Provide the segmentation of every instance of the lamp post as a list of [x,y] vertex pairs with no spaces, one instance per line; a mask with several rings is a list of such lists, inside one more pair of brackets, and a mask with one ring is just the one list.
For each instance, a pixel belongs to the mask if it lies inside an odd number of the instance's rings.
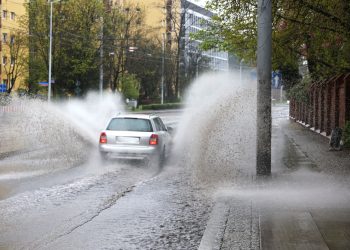
[[240,84],[242,84],[242,65],[244,61],[244,59],[241,59],[240,64]]
[[50,4],[50,19],[49,36],[49,64],[48,81],[48,102],[52,101],[51,100],[51,93],[52,75],[52,41],[53,39],[52,34],[52,30],[53,8],[53,3],[62,0],[48,0],[48,1]]
[[199,74],[199,62],[201,58],[202,57],[197,57],[196,62],[196,78],[198,78]]
[[51,82],[52,64],[52,25],[53,7],[53,0],[49,0],[50,4],[50,20],[49,37],[49,64],[48,81],[48,102],[52,101],[51,100]]
[[104,26],[104,22],[103,17],[100,18],[101,24],[100,37],[101,41],[100,46],[100,67],[99,72],[100,70],[99,79],[99,91],[100,97],[102,100],[103,90],[104,72],[103,63],[104,52],[103,47],[103,38],[104,34],[103,32]]
[[162,68],[161,85],[161,104],[165,103],[164,102],[164,78],[165,64],[164,66],[165,62],[165,33],[163,33],[162,36],[163,41],[162,44]]

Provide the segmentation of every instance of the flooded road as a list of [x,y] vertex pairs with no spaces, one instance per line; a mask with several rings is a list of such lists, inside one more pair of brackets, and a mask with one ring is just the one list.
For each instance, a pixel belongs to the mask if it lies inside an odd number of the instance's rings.
[[[332,243],[332,223],[337,223],[338,216],[328,216],[326,209],[335,211],[345,218],[349,212],[349,183],[348,152],[328,152],[326,139],[289,120],[287,104],[273,106],[272,143],[272,178],[260,179],[255,174],[255,121],[256,113],[253,105],[256,99],[254,91],[241,85],[233,89],[229,82],[219,87],[210,85],[211,81],[195,83],[194,92],[190,92],[186,109],[158,112],[166,124],[176,128],[172,154],[162,169],[112,161],[102,162],[97,153],[99,129],[104,123],[104,117],[118,112],[118,106],[109,100],[103,106],[104,113],[91,112],[91,102],[69,104],[41,109],[34,113],[26,112],[1,115],[1,124],[7,133],[1,133],[0,174],[0,249],[197,249],[211,242],[216,242],[224,249],[259,249],[262,244],[280,244],[279,238],[270,237],[270,233],[275,229],[276,235],[289,236],[284,230],[284,219],[302,227],[303,218],[319,226]],[[308,217],[296,216],[290,213],[279,216],[280,212],[308,213]],[[24,118],[32,126],[17,125]],[[207,96],[208,101],[198,106],[199,100]],[[346,224],[342,233],[346,235],[350,227]],[[347,245],[350,241],[345,237],[342,244]],[[319,230],[312,225],[312,232]],[[282,243],[289,242],[287,236]],[[294,232],[296,227],[288,227]]]
[[9,249],[123,249],[196,249],[202,236],[210,209],[210,204],[201,191],[191,186],[191,182],[186,174],[177,168],[169,166],[160,174],[154,177],[148,171],[135,167],[126,166],[122,167],[108,166],[108,171],[98,177],[94,176],[79,179],[74,182],[22,193],[0,202],[0,216],[1,220],[0,237],[0,248]]
[[[191,181],[191,175],[185,167],[171,158],[162,171],[152,168],[146,168],[140,164],[109,162],[105,163],[101,162],[97,154],[96,148],[87,140],[79,141],[84,154],[90,155],[83,162],[72,160],[74,167],[64,165],[67,161],[67,154],[60,154],[62,167],[47,171],[44,164],[38,164],[36,159],[41,160],[46,157],[50,149],[18,150],[3,156],[0,166],[3,172],[0,181],[0,187],[2,191],[2,199],[0,203],[0,249],[163,249],[197,249],[204,231],[211,207],[211,200],[199,187],[195,187]],[[167,125],[176,126],[181,114],[180,110],[159,113]],[[7,119],[15,119],[14,115]],[[51,164],[56,161],[53,157]],[[43,168],[42,172],[37,168]]]

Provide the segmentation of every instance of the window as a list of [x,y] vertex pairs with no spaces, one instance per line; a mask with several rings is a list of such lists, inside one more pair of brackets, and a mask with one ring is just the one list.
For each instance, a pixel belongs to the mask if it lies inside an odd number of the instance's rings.
[[107,128],[107,130],[120,131],[133,131],[148,132],[153,132],[150,121],[146,119],[128,118],[115,118],[113,119],[112,119]]
[[154,121],[157,131],[165,131],[167,130],[166,127],[160,118],[155,118]]
[[7,41],[7,33],[3,33],[3,37],[2,40],[5,44]]
[[15,63],[15,58],[13,57],[11,57],[11,65],[14,65]]
[[162,131],[162,128],[160,123],[159,122],[158,118],[157,118],[153,119],[153,120],[155,124],[157,132],[158,131]]
[[7,12],[7,10],[3,10],[3,18],[6,19],[7,17],[8,10]]
[[16,16],[15,12],[11,12],[10,15],[11,20],[15,20],[15,16]]
[[15,36],[13,35],[11,35],[10,40],[10,44],[13,45],[15,40]]
[[2,60],[4,65],[7,64],[7,57],[5,56],[3,56],[3,60]]
[[160,118],[157,118],[160,124],[163,131],[167,131],[166,127],[163,122]]

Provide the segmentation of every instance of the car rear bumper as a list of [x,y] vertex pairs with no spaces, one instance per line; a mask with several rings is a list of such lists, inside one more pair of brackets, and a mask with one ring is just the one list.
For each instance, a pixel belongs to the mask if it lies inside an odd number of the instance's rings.
[[149,159],[158,152],[157,148],[153,146],[125,146],[105,144],[99,145],[99,147],[101,153],[108,153],[109,158],[123,159],[138,160],[142,160]]

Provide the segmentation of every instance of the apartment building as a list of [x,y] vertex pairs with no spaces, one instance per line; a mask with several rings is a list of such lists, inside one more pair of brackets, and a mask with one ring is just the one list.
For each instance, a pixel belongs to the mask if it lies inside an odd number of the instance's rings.
[[190,39],[190,34],[206,28],[205,24],[209,22],[212,15],[212,13],[193,1],[185,0],[114,0],[120,4],[132,3],[142,8],[145,14],[145,31],[152,36],[157,38],[160,41],[162,41],[162,35],[165,33],[166,45],[173,48],[178,45],[178,40],[184,43],[180,47],[182,51],[181,53],[184,58],[184,62],[187,66],[191,63],[191,57],[205,57],[209,68],[206,70],[225,71],[229,71],[229,56],[227,52],[219,51],[217,50],[201,51],[199,47],[201,42]]
[[25,75],[21,73],[19,75],[16,71],[15,65],[17,60],[15,51],[10,52],[11,45],[15,44],[15,36],[17,31],[20,27],[20,19],[25,13],[25,6],[26,0],[0,0],[1,21],[0,28],[1,32],[0,51],[1,56],[0,79],[0,83],[4,87],[6,84],[6,89],[12,88],[12,90],[16,90],[21,87],[25,87],[24,84]]
[[[182,2],[182,12],[184,16],[183,29],[183,35],[182,39],[183,45],[182,47],[184,51],[183,53],[185,66],[188,67],[191,62],[196,64],[198,70],[198,65],[200,62],[200,60],[206,60],[207,66],[209,70],[220,71],[229,71],[229,56],[227,52],[216,50],[218,49],[212,49],[208,51],[201,51],[200,47],[201,41],[191,39],[191,35],[201,30],[206,29],[209,22],[213,14],[213,13],[198,5],[190,1],[184,0]],[[193,58],[198,59],[193,61]]]
[[114,3],[126,6],[130,5],[137,6],[145,13],[143,22],[144,32],[152,38],[156,39],[160,44],[165,42],[165,46],[169,49],[177,47],[177,40],[179,34],[181,5],[181,0],[111,0],[115,2]]

